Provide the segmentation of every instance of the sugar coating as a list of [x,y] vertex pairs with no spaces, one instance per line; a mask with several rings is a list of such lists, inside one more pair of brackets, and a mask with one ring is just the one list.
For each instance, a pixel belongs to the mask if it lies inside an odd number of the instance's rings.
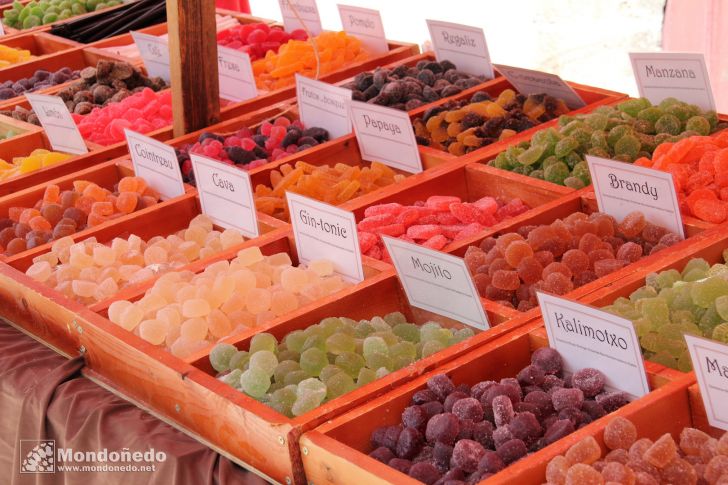
[[[455,331],[441,327],[439,323],[429,322],[420,326],[407,322],[403,314],[397,312],[358,321],[343,317],[330,317],[302,330],[295,330],[285,335],[280,341],[271,333],[258,333],[250,341],[248,349],[239,351],[229,344],[219,343],[211,350],[210,361],[220,380],[268,405],[285,416],[292,417],[303,415],[325,402],[332,400],[409,365],[426,356],[426,344],[435,339],[443,339],[439,344],[443,348],[474,334],[469,330]],[[453,434],[451,426],[438,426],[429,417],[436,415],[458,420],[453,414],[442,414],[442,404],[438,402],[439,408],[430,409],[435,393],[428,389],[422,400],[422,407],[416,401],[402,413],[402,420],[409,432],[402,433],[403,426],[390,427],[375,434],[372,438],[373,443],[387,447],[396,458],[411,460],[420,452],[426,436],[428,440],[452,443],[458,435],[459,428]],[[301,303],[309,285],[326,283],[330,278],[339,278],[330,274],[322,277],[309,269],[293,268],[288,258],[284,271],[302,271],[310,274],[307,282],[293,278],[286,284],[293,285],[291,291]],[[252,384],[246,381],[247,388],[234,377],[229,377],[237,370],[246,371],[250,369],[256,370]],[[259,253],[245,256],[260,268],[278,255],[263,257]],[[454,388],[447,378],[433,384],[432,388],[440,392],[451,392]],[[478,410],[464,404],[458,413],[476,416]],[[188,310],[195,314],[208,310],[196,302]],[[403,325],[415,327],[416,333],[400,331]],[[204,318],[192,316],[188,321],[205,322]],[[247,304],[260,305],[257,296]],[[392,458],[385,455],[378,456],[386,463]],[[452,435],[442,435],[443,429]]]
[[10,207],[6,217],[0,218],[0,251],[8,257],[92,227],[155,204],[159,201],[159,194],[148,186],[141,177],[124,177],[110,190],[89,181],[81,180],[74,181],[71,187],[65,190],[54,184],[47,185],[42,198],[31,207]]
[[26,271],[27,275],[49,286],[76,301],[88,305],[110,298],[120,290],[130,285],[138,284],[156,276],[178,269],[201,258],[210,256],[244,242],[243,236],[236,230],[228,229],[221,232],[213,229],[213,222],[206,215],[197,215],[190,223],[188,227],[166,237],[156,236],[146,241],[135,235],[124,238],[116,238],[106,245],[92,238],[76,243],[68,236],[56,241],[49,252],[34,258],[34,262]]
[[[231,333],[261,325],[311,302],[349,286],[339,275],[332,273],[322,276],[304,266],[293,266],[287,253],[264,256],[256,246],[239,250],[235,259],[218,261],[207,266],[203,272],[196,274],[189,271],[172,271],[160,276],[142,298],[134,302],[122,300],[113,302],[108,309],[109,320],[129,330],[137,332],[138,319],[157,319],[166,323],[166,334],[163,345],[176,356],[184,357]],[[304,274],[305,278],[288,281],[284,276],[291,272]],[[201,229],[201,237],[206,231],[196,225],[192,230]],[[198,241],[213,239],[209,234]],[[270,344],[267,350],[274,351],[274,344]]]
[[725,251],[723,261],[712,265],[702,258],[693,258],[680,270],[676,268],[648,275],[644,286],[636,290],[627,298],[619,298],[603,309],[631,320],[638,336],[643,354],[647,360],[685,372],[692,370],[692,362],[683,336],[685,333],[713,339],[728,344],[728,267],[725,263]]
[[423,201],[418,201],[411,205],[392,203],[373,205],[365,209],[364,216],[357,224],[361,252],[370,257],[391,262],[381,238],[384,235],[416,243],[431,249],[439,250],[452,242],[477,235],[486,228],[524,212],[529,209],[520,199],[502,200],[487,196],[473,202],[463,202],[459,197],[434,195]]
[[616,483],[645,485],[706,483],[711,484],[722,484],[728,477],[728,450],[718,446],[721,441],[728,442],[728,432],[718,440],[696,428],[685,428],[680,432],[679,443],[669,434],[664,434],[655,441],[644,438],[637,439],[638,431],[634,424],[626,418],[619,416],[611,419],[604,430],[604,442],[608,452],[602,460],[602,451],[595,439],[590,436],[571,446],[565,456],[556,456],[547,465],[545,478],[548,484],[583,483]]
[[481,296],[520,311],[527,311],[538,306],[537,291],[563,295],[639,260],[642,255],[649,255],[679,241],[679,237],[664,230],[658,241],[650,242],[647,237],[654,231],[642,213],[636,212],[629,214],[619,223],[611,216],[598,212],[588,214],[576,212],[563,219],[558,219],[551,223],[534,226],[521,226],[517,231],[486,238],[478,244],[468,247],[464,259]]
[[[475,483],[504,469],[507,474],[507,466],[523,457],[563,438],[606,413],[594,396],[585,396],[580,389],[565,386],[570,379],[564,379],[561,356],[553,349],[542,348],[532,354],[531,363],[514,376],[495,381],[456,383],[446,374],[433,374],[423,387],[412,393],[409,405],[403,410],[399,424],[380,427],[372,430],[370,456],[378,459],[385,454],[378,448],[385,447],[393,455],[400,456],[403,452],[415,462],[420,459],[430,461],[441,475],[450,473],[461,478],[455,479],[467,483]],[[593,464],[602,456],[600,447],[592,438],[549,467],[548,472],[554,483],[564,484],[570,465],[576,463]],[[408,448],[398,450],[396,441],[385,438],[391,433],[404,433],[402,429],[412,429],[418,431],[405,433]],[[391,466],[401,471],[402,462],[394,462]],[[603,390],[599,387],[597,395],[601,395]]]

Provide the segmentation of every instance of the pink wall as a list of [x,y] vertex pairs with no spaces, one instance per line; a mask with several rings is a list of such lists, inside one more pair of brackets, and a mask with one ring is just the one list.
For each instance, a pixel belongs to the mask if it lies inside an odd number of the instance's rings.
[[668,0],[663,31],[663,49],[667,51],[686,52],[702,52],[705,56],[712,87],[719,112],[728,113],[728,0]]

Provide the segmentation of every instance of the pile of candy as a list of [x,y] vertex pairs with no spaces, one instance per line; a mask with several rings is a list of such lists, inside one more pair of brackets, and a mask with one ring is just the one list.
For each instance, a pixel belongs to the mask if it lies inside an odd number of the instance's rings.
[[0,158],[0,181],[9,179],[16,176],[26,174],[64,161],[72,157],[72,155],[60,152],[51,151],[44,149],[35,149],[29,155],[20,157],[14,157],[10,163]]
[[419,201],[409,206],[396,203],[389,203],[369,206],[365,210],[365,217],[357,224],[360,247],[364,255],[380,260],[391,261],[380,236],[384,235],[419,244],[430,249],[440,250],[451,242],[476,235],[486,228],[522,213],[530,209],[519,199],[512,199],[506,202],[487,196],[471,203],[462,201],[458,196],[431,196],[425,201]]
[[81,134],[87,140],[105,146],[125,141],[124,129],[126,128],[142,134],[170,126],[172,122],[171,90],[155,93],[151,88],[143,88],[143,90],[127,97],[118,102],[112,102],[101,108],[95,108],[87,115],[72,114]]
[[412,110],[422,105],[457,94],[464,90],[475,86],[485,81],[482,76],[474,76],[458,71],[455,65],[451,62],[446,60],[439,62],[427,60],[421,60],[413,67],[403,64],[390,69],[380,67],[371,72],[358,73],[352,81],[342,86],[353,91],[352,99],[402,110]]
[[412,397],[410,406],[403,411],[400,424],[378,428],[371,434],[372,457],[426,484],[443,483],[480,483],[528,454],[539,450],[626,404],[626,395],[621,392],[609,392],[604,389],[605,377],[599,370],[584,368],[567,377],[563,376],[561,356],[555,349],[541,347],[532,354],[531,364],[522,369],[515,378],[505,378],[498,382],[490,380],[479,382],[472,387],[466,384],[455,385],[447,375],[439,374],[429,379],[426,388],[416,392]]
[[79,71],[75,71],[67,67],[65,67],[57,71],[51,72],[42,69],[36,70],[32,76],[16,80],[6,79],[0,86],[0,100],[5,100],[20,96],[27,92],[31,92],[68,82],[79,78]]
[[34,258],[33,263],[26,271],[27,275],[53,288],[70,298],[87,305],[108,299],[126,286],[141,283],[156,276],[179,268],[199,259],[203,259],[244,242],[243,236],[237,230],[227,229],[222,232],[213,229],[213,222],[206,215],[199,215],[190,222],[189,227],[166,237],[156,236],[146,241],[135,235],[124,238],[115,238],[108,244],[102,244],[93,237],[76,244],[70,236],[55,241],[50,252]]
[[325,129],[316,127],[306,128],[300,120],[291,121],[283,115],[270,122],[265,120],[256,130],[246,127],[240,129],[232,134],[225,136],[207,132],[202,133],[194,144],[187,144],[176,150],[177,156],[185,181],[194,184],[194,174],[189,156],[191,152],[247,169],[252,169],[328,141],[329,135]]
[[418,143],[424,145],[445,150],[454,155],[461,155],[501,140],[568,112],[568,108],[562,100],[542,94],[523,96],[510,89],[501,92],[495,101],[485,92],[477,92],[468,100],[451,101],[445,104],[428,109],[421,118],[416,118],[413,123]]
[[252,63],[253,70],[258,88],[270,91],[287,87],[295,84],[295,73],[312,78],[317,78],[369,58],[369,53],[363,48],[360,40],[343,32],[324,32],[312,39],[304,40],[292,40],[281,46],[277,53],[273,51],[268,51],[263,58],[257,60]]
[[687,136],[708,134],[720,128],[716,112],[702,112],[698,107],[668,97],[657,106],[652,106],[648,100],[641,98],[622,102],[615,106],[601,106],[589,114],[560,116],[558,129],[548,128],[535,133],[530,141],[509,148],[488,163],[493,166],[573,188],[581,188],[591,183],[589,170],[585,158],[586,154],[631,163],[642,156],[649,157],[658,145],[667,141],[677,141]]
[[644,255],[649,255],[679,242],[680,236],[647,221],[641,212],[632,212],[620,223],[607,214],[596,212],[589,215],[581,212],[575,212],[550,224],[521,226],[517,231],[486,238],[477,246],[469,246],[464,258],[476,286],[481,296],[522,312],[538,306],[536,294],[537,290],[563,295],[598,278],[614,272],[638,260]]
[[593,437],[588,437],[571,446],[565,455],[559,455],[550,461],[546,470],[546,483],[557,485],[574,485],[612,483],[645,485],[678,484],[728,484],[728,432],[717,439],[696,428],[682,428],[678,442],[667,432],[655,441],[648,438],[637,439],[638,430],[630,420],[616,416],[604,429],[604,442],[609,452],[603,456],[602,449]]
[[333,272],[333,264],[325,260],[312,261],[308,266],[294,266],[287,252],[264,256],[257,246],[240,250],[232,261],[223,260],[207,266],[202,273],[197,274],[187,271],[166,273],[160,277],[141,299],[134,302],[123,300],[115,301],[108,307],[109,320],[155,345],[163,345],[179,358],[205,348],[212,342],[237,331],[261,325],[322,297],[332,294],[349,285]]
[[35,58],[29,50],[13,48],[5,45],[0,45],[0,68],[4,68],[14,64],[26,62]]
[[19,130],[11,129],[2,129],[2,126],[0,125],[0,136],[0,140],[10,139],[11,138],[19,134],[20,132]]
[[72,235],[88,227],[93,227],[107,221],[158,203],[159,197],[140,177],[124,177],[111,191],[89,181],[80,180],[74,181],[72,189],[62,191],[58,185],[48,185],[42,198],[31,208],[10,206],[7,217],[0,219],[0,251],[4,254],[10,256],[60,238]]
[[270,185],[259,184],[255,188],[255,200],[257,210],[283,220],[289,221],[288,207],[285,197],[285,191],[296,193],[334,205],[338,205],[364,194],[401,181],[404,177],[385,165],[373,161],[369,167],[355,166],[338,163],[332,167],[328,165],[317,166],[300,161],[294,165],[285,164],[270,172]]
[[252,63],[253,62],[263,57],[268,51],[278,52],[279,48],[291,40],[304,41],[308,39],[307,33],[301,29],[296,29],[289,33],[282,28],[277,26],[272,27],[263,23],[250,23],[248,24],[241,24],[231,28],[218,32],[217,37],[217,41],[218,45],[239,50],[248,54]]
[[28,29],[66,19],[79,15],[104,9],[121,4],[121,0],[48,0],[39,2],[33,1],[23,4],[19,1],[13,2],[13,7],[3,12],[3,24],[18,29]]
[[468,328],[457,330],[442,328],[437,322],[429,322],[420,326],[408,322],[403,314],[397,312],[381,317],[358,321],[343,317],[330,317],[303,330],[296,330],[286,335],[279,343],[273,335],[266,333],[257,334],[252,338],[249,351],[240,351],[230,344],[218,344],[210,354],[210,361],[220,380],[275,409],[288,417],[299,416],[314,409],[324,402],[342,395],[472,336],[473,332]]
[[635,164],[672,173],[681,207],[681,212],[711,223],[721,224],[728,216],[728,130],[714,137],[698,136],[687,137],[675,143],[666,142],[657,147],[651,160],[647,157],[636,160]]
[[[721,263],[711,266],[704,259],[694,258],[687,263],[682,272],[672,269],[648,275],[645,286],[633,292],[629,298],[619,298],[603,309],[633,321],[646,360],[686,372],[692,370],[692,363],[683,334],[691,334],[713,339],[728,344],[728,265]],[[728,249],[723,256],[728,258]]]

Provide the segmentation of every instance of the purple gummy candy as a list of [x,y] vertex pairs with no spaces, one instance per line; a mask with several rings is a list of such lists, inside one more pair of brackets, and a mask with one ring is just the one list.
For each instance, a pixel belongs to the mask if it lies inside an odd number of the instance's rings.
[[408,427],[400,433],[395,450],[395,454],[400,458],[411,459],[415,457],[424,443],[424,439],[421,433],[417,429]]
[[448,376],[444,374],[439,374],[434,376],[427,381],[427,385],[428,389],[432,391],[437,397],[441,402],[451,393],[455,390],[455,386]]
[[444,408],[442,404],[438,401],[431,401],[425,403],[421,405],[422,410],[425,411],[428,421],[432,417],[443,412],[444,412]]
[[412,404],[420,405],[426,403],[426,402],[437,401],[437,397],[434,392],[428,389],[424,389],[416,392],[415,393],[412,398]]
[[385,447],[379,447],[370,453],[369,456],[383,463],[387,464],[395,456],[390,449]]
[[425,462],[419,462],[412,465],[409,471],[409,476],[428,485],[433,485],[441,476],[440,472],[431,463]]
[[413,463],[424,462],[433,462],[433,446],[423,446],[418,454],[412,461]]
[[389,466],[407,475],[412,465],[411,461],[405,459],[399,458],[392,458],[388,463]]
[[501,445],[510,440],[514,438],[510,430],[508,425],[507,425],[496,428],[493,433],[493,437],[494,445],[496,449]]
[[627,404],[629,402],[627,396],[624,392],[619,391],[615,392],[605,392],[596,396],[596,401],[602,406],[604,410],[608,413],[612,412]]
[[508,396],[513,404],[520,402],[520,388],[516,389],[509,385],[505,384],[496,384],[492,386],[482,395],[480,400],[483,407],[492,406],[492,402],[495,397],[502,395]]
[[553,388],[560,388],[564,387],[564,380],[554,375],[549,375],[545,376],[544,380],[541,386],[544,391],[548,391]]
[[546,392],[540,391],[534,391],[525,395],[524,402],[526,403],[534,405],[538,410],[537,418],[543,419],[547,416],[554,413],[554,410],[551,397]]
[[494,381],[483,381],[474,385],[471,390],[471,396],[475,398],[480,400],[483,393],[493,385],[498,384]]
[[548,347],[543,347],[538,349],[532,354],[531,363],[542,369],[547,374],[557,374],[561,372],[562,368],[562,359],[559,353],[555,349]]
[[478,465],[478,471],[490,473],[496,473],[504,468],[505,468],[505,464],[499,455],[495,452],[490,450],[486,450]]
[[475,423],[473,429],[473,435],[472,439],[481,443],[484,447],[489,448],[494,448],[493,434],[494,430],[493,424],[489,421],[484,421],[486,420]]
[[[507,386],[511,386],[512,388],[513,395],[518,395],[518,400],[521,400],[523,396],[522,388],[519,382],[516,378],[503,378],[499,383]],[[517,401],[514,401],[514,405],[515,403]]]
[[426,425],[428,419],[428,415],[422,407],[417,405],[413,405],[406,407],[402,414],[402,422],[405,427],[415,428],[422,430]]
[[460,420],[460,431],[455,441],[462,439],[472,439],[473,435],[474,428],[475,422],[469,419],[464,420]]
[[582,390],[585,397],[593,397],[602,392],[605,381],[604,375],[598,370],[591,368],[584,368],[574,373],[572,377],[572,383],[573,387]]
[[542,427],[534,414],[529,412],[522,412],[513,417],[509,424],[509,428],[514,438],[521,439],[524,443],[528,444],[536,440],[542,435],[543,431]]
[[448,395],[445,399],[443,403],[444,411],[447,412],[452,412],[453,406],[458,400],[463,399],[469,397],[469,395],[464,393],[460,391],[454,391]]
[[478,468],[478,464],[484,455],[486,450],[481,444],[475,441],[467,439],[464,439],[457,442],[454,447],[450,465],[453,467],[458,467],[467,473],[475,472]]
[[582,405],[582,411],[589,415],[593,421],[594,420],[599,419],[607,414],[602,405],[595,401],[590,400],[586,400]]
[[556,421],[548,427],[544,436],[546,444],[550,444],[574,432],[575,428],[574,424],[569,420],[565,419],[563,420],[558,420]]
[[437,467],[441,469],[446,469],[449,467],[451,458],[452,457],[453,447],[440,442],[436,442],[433,448],[433,458]]
[[388,448],[394,452],[399,435],[403,428],[400,424],[392,426],[382,427],[375,429],[371,436],[371,442],[372,448],[377,448],[383,446]]
[[506,464],[513,463],[527,454],[528,450],[524,442],[518,439],[512,439],[499,446],[496,450],[497,453]]
[[579,427],[585,423],[591,422],[591,418],[587,414],[583,412],[578,408],[574,407],[567,407],[558,411],[558,418],[562,420],[565,419],[571,421],[575,427]]
[[450,413],[444,413],[433,416],[428,422],[426,428],[426,438],[428,442],[433,443],[439,441],[449,445],[453,444],[460,431],[460,426],[458,418],[454,415]]
[[534,385],[539,386],[543,383],[545,376],[545,372],[539,367],[535,365],[529,365],[522,369],[517,375],[517,379],[519,383],[523,386]]
[[498,428],[506,425],[510,422],[514,415],[513,405],[509,397],[505,395],[500,395],[493,398],[492,403],[491,403],[493,410],[495,424]]
[[568,407],[573,407],[580,408],[584,400],[584,394],[580,389],[574,388],[563,388],[555,391],[552,395],[552,403],[555,410],[558,411]]
[[481,403],[476,398],[468,397],[458,400],[453,406],[451,412],[457,416],[460,420],[471,420],[474,422],[482,421],[484,414]]
[[463,392],[464,393],[469,396],[471,395],[471,388],[468,384],[462,383],[458,385],[457,384],[455,391]]
[[450,485],[455,482],[464,483],[463,481],[466,477],[466,473],[460,468],[456,467],[452,468],[446,473],[441,478],[443,485],[447,484]]

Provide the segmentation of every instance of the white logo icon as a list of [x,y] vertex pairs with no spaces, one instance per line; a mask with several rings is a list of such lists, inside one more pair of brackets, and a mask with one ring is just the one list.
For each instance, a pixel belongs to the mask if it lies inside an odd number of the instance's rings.
[[55,473],[55,440],[21,440],[21,464],[20,473]]

